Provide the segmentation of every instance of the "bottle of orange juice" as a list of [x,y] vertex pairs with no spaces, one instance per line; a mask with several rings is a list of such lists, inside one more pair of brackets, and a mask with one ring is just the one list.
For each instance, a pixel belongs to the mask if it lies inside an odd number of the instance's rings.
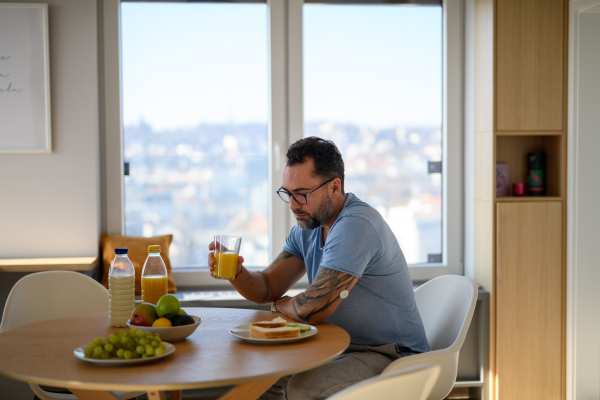
[[160,255],[161,247],[158,245],[150,245],[148,248],[148,256],[143,267],[141,283],[141,294],[143,303],[151,303],[156,305],[159,299],[168,292],[167,270],[163,260]]

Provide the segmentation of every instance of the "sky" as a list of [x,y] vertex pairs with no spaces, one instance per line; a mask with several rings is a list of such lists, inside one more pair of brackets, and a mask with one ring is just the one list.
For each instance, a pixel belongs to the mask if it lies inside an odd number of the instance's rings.
[[[266,123],[268,118],[268,47],[267,5],[263,4],[151,3],[125,1],[122,5],[122,68],[124,125],[136,125],[143,121],[157,131],[192,127],[204,123]],[[303,13],[304,105],[305,122],[324,121],[381,127],[441,125],[442,46],[441,7],[305,5]]]

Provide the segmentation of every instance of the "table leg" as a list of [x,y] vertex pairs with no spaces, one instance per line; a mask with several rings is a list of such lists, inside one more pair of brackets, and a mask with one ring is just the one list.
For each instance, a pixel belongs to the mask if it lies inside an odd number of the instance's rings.
[[167,400],[166,397],[166,395],[164,391],[148,391],[147,394],[148,400]]
[[76,389],[68,388],[68,390],[72,392],[78,399],[83,400],[124,400],[117,395],[113,392],[109,391],[98,391],[92,390]]
[[259,397],[275,383],[280,379],[278,378],[273,378],[259,381],[240,384],[236,385],[222,396],[217,399],[219,400],[255,400]]
[[181,400],[182,392],[181,390],[174,390],[170,391],[170,400]]

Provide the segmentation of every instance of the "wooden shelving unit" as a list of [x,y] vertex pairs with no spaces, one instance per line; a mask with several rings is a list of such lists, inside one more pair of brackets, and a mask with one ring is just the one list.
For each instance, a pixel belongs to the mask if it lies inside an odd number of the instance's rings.
[[[566,341],[566,208],[567,86],[568,0],[475,0],[475,278],[490,294],[490,364],[485,391],[488,399],[562,399],[566,397],[565,377]],[[495,192],[495,163],[509,163],[511,183],[527,183],[527,153],[538,151],[546,152],[546,196],[520,196],[496,197]]]

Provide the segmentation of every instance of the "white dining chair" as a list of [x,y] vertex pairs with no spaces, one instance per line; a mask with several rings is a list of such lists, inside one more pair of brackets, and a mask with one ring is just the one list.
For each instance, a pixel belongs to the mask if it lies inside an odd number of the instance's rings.
[[[19,280],[14,286],[8,296],[0,325],[0,333],[29,324],[64,317],[108,311],[108,303],[109,297],[108,290],[97,281],[81,273],[69,271],[48,271],[27,275]],[[30,387],[37,397],[42,400],[77,400],[75,396],[63,388],[43,387],[48,390],[45,390],[35,383],[29,383]],[[114,393],[124,399],[131,399],[146,393],[141,391],[115,391]],[[83,343],[75,343],[73,349]]]
[[467,277],[454,275],[448,275],[435,278],[425,283],[416,289],[414,294],[417,306],[424,326],[427,339],[432,351],[403,357],[393,362],[380,375],[385,376],[397,370],[429,363],[440,366],[440,375],[427,399],[432,400],[442,400],[450,393],[456,381],[459,353],[464,342],[474,311],[478,294],[477,282]]
[[362,400],[366,399],[389,400],[425,400],[433,388],[440,373],[440,366],[432,364],[424,364],[393,371],[388,374],[374,377],[353,385],[343,390],[328,398],[327,400]]

